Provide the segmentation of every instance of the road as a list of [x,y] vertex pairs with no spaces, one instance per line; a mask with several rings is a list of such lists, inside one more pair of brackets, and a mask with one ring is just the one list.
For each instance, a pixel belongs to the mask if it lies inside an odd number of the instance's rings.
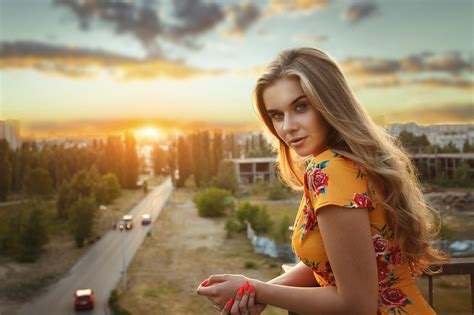
[[[92,246],[60,281],[53,285],[21,310],[20,314],[32,315],[95,314],[111,314],[107,308],[107,301],[111,292],[121,278],[121,272],[124,265],[128,266],[150,229],[151,225],[141,226],[141,215],[149,212],[154,222],[171,194],[173,188],[169,177],[164,183],[157,187],[151,188],[149,194],[134,208],[129,212],[134,218],[134,227],[128,231],[111,230]],[[74,312],[74,291],[79,288],[93,288],[95,295],[95,310]]]

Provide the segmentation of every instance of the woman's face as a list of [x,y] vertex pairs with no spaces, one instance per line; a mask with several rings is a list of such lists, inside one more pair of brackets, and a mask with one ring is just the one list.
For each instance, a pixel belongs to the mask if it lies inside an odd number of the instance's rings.
[[287,77],[278,80],[263,91],[263,100],[267,112],[279,137],[300,156],[316,155],[322,152],[326,149],[326,142],[330,128],[328,124],[317,110],[311,106],[304,93],[300,85],[299,79],[294,77]]

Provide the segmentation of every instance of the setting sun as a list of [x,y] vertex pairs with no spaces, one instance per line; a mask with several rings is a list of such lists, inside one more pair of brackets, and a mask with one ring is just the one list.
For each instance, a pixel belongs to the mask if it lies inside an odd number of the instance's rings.
[[137,137],[144,138],[157,138],[162,136],[163,135],[161,131],[157,128],[153,127],[147,127],[139,129],[135,133]]

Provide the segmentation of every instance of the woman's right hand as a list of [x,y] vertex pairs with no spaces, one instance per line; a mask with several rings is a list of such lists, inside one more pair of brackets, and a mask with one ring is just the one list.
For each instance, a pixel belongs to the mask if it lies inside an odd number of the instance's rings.
[[255,303],[255,289],[247,281],[244,286],[241,287],[233,299],[229,300],[228,302],[220,314],[223,315],[260,315],[266,307],[266,305],[262,304]]

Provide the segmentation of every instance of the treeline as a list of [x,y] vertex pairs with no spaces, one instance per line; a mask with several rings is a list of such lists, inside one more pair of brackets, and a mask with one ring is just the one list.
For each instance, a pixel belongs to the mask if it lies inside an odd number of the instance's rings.
[[[461,151],[451,142],[444,146],[434,145],[429,142],[427,136],[423,134],[419,136],[417,136],[410,132],[406,131],[402,131],[398,137],[405,148],[412,153],[460,153]],[[474,145],[472,144],[466,139],[463,145],[462,152],[474,152]]]
[[40,148],[35,142],[24,142],[19,150],[10,150],[5,140],[0,140],[0,200],[20,200],[19,204],[9,206],[10,211],[3,211],[4,217],[0,223],[0,253],[14,257],[21,261],[33,261],[39,257],[43,246],[47,243],[50,228],[55,225],[65,226],[73,237],[78,247],[83,246],[84,242],[92,236],[93,220],[99,205],[111,203],[121,194],[121,187],[136,189],[139,169],[135,138],[130,132],[123,137],[111,136],[105,142],[94,140],[92,145],[67,147],[60,145],[46,145]]
[[[434,176],[432,175],[433,171],[429,169],[428,164],[424,161],[418,162],[417,166],[422,182],[429,184],[434,184],[447,187],[474,187],[474,181],[470,175],[470,167],[467,161],[460,160],[453,172],[448,172],[448,171],[440,160],[436,160],[434,167]],[[451,142],[442,147],[430,144],[425,134],[418,136],[406,131],[402,131],[399,136],[401,144],[410,152],[414,154],[419,153],[460,153],[461,151]],[[470,152],[474,152],[474,146],[466,139],[463,145],[462,152],[466,153]]]
[[158,145],[154,147],[153,162],[155,174],[171,174],[176,183],[177,187],[183,187],[188,179],[192,176],[197,187],[207,187],[214,186],[224,188],[231,191],[237,190],[236,183],[228,180],[232,170],[232,164],[228,163],[222,163],[225,158],[254,157],[271,156],[274,154],[265,138],[260,134],[252,135],[246,139],[245,144],[240,144],[233,133],[223,136],[222,132],[216,131],[211,134],[209,131],[201,131],[184,136],[180,136],[166,148],[164,148]]
[[116,175],[121,186],[127,188],[135,188],[138,177],[138,159],[136,149],[136,141],[132,133],[127,133],[123,140],[118,136],[110,136],[106,142],[94,140],[91,146],[81,147],[76,146],[67,148],[62,145],[46,145],[40,149],[35,142],[24,142],[19,150],[10,150],[6,140],[0,140],[0,201],[5,201],[11,195],[21,195],[25,197],[40,196],[45,198],[52,197],[59,192],[62,186],[71,181],[75,174],[82,170],[88,169],[95,166],[99,174],[112,173]]

